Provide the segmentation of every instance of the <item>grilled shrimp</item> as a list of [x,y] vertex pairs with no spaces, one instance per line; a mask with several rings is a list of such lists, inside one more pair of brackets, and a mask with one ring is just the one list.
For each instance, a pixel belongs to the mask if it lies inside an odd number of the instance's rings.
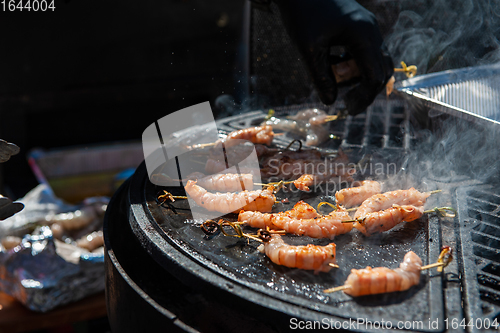
[[189,180],[185,187],[187,194],[200,206],[210,211],[214,211],[226,214],[232,212],[238,213],[241,210],[246,210],[266,212],[271,211],[276,199],[273,193],[274,188],[270,186],[264,190],[248,191],[247,190],[236,193],[226,192],[228,193],[211,193],[202,187],[197,185],[195,181]]
[[272,126],[267,125],[253,127],[235,131],[229,133],[225,139],[221,139],[216,142],[216,146],[217,145],[224,142],[225,148],[227,148],[240,143],[241,142],[237,140],[246,140],[250,141],[255,144],[261,144],[270,145],[274,137]]
[[382,211],[373,212],[366,215],[362,222],[355,222],[354,227],[367,236],[386,231],[391,229],[398,224],[404,221],[409,222],[420,218],[423,214],[424,209],[423,206],[416,207],[409,205],[402,206],[395,206]]
[[405,255],[403,263],[401,263],[399,268],[393,270],[385,267],[380,267],[374,268],[368,267],[359,270],[353,269],[347,279],[345,284],[350,287],[343,291],[349,295],[356,297],[366,295],[386,293],[406,290],[415,285],[419,285],[422,261],[414,252],[410,251]]
[[290,211],[285,212],[272,214],[268,213],[264,213],[256,211],[240,211],[238,218],[238,221],[247,223],[250,226],[256,228],[265,229],[266,227],[275,228],[272,222],[275,217],[281,214],[286,214],[295,218],[300,219],[308,219],[322,216],[313,208],[313,207],[303,201],[298,201]]
[[387,209],[395,205],[405,205],[422,206],[425,204],[427,197],[429,197],[430,193],[422,193],[412,187],[408,190],[398,190],[374,195],[364,201],[355,213],[354,218],[363,218],[370,213]]
[[296,120],[308,120],[314,117],[326,115],[326,112],[322,110],[313,108],[315,109],[308,109],[301,111],[297,112],[295,115],[286,117],[289,119]]
[[336,210],[325,216],[299,219],[285,213],[281,214],[277,214],[272,219],[272,224],[277,228],[282,229],[291,234],[308,236],[314,238],[328,238],[332,239],[337,235],[344,234],[352,230],[353,226],[353,223],[342,223],[342,221],[350,220],[351,219],[347,211],[343,210]]
[[270,260],[276,264],[292,268],[296,268],[315,271],[315,273],[322,272],[328,272],[332,267],[328,264],[336,262],[336,246],[333,242],[325,246],[320,246],[309,244],[305,246],[294,246],[286,244],[279,235],[273,235],[269,241],[264,243],[259,249],[260,251],[265,253],[270,259]]
[[222,174],[217,174],[206,176],[202,173],[198,172],[195,172],[186,177],[188,179],[193,180],[197,180],[197,184],[202,187],[208,190],[226,192],[230,192],[241,191],[247,189],[253,189],[253,174],[236,174],[232,173]]
[[293,183],[297,189],[308,192],[310,190],[309,187],[313,185],[315,180],[314,175],[310,174],[305,174],[301,176],[296,180]]
[[296,114],[294,116],[290,116],[286,117],[289,119],[296,120],[308,121],[311,125],[320,125],[324,124],[327,119],[328,115],[325,111],[318,109],[305,109],[307,110],[300,111]]
[[376,181],[372,181],[366,180],[361,182],[357,182],[360,186],[353,187],[340,190],[335,194],[337,204],[342,205],[346,207],[351,207],[359,205],[372,196],[380,193],[381,189],[381,184]]

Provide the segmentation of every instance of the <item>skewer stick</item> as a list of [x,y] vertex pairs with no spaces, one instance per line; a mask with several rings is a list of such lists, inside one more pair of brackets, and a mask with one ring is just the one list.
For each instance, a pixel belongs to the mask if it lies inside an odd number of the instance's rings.
[[423,213],[430,213],[435,212],[438,216],[443,217],[448,217],[453,218],[456,216],[457,212],[453,207],[436,207],[432,209],[424,211]]
[[[339,209],[338,205],[335,205],[331,203],[327,202],[320,202],[317,207],[318,212],[319,211],[321,206],[326,205],[327,205],[331,206],[334,210],[338,210]],[[349,212],[357,210],[360,207],[354,207],[350,208],[345,210],[345,211]]]
[[443,263],[439,263],[438,262],[424,266],[421,267],[420,270],[425,270],[430,269],[436,267],[440,267],[446,265]]
[[[452,260],[453,259],[452,254],[452,249],[448,246],[443,246],[440,254],[436,263],[431,264],[424,266],[423,265],[420,269],[421,271],[429,269],[436,267],[438,267],[438,272],[442,272],[442,269],[447,266]],[[326,293],[331,293],[352,288],[351,285],[343,285],[336,287],[327,289],[322,292]]]
[[175,196],[171,194],[171,193],[164,190],[163,191],[164,193],[160,195],[157,196],[157,200],[160,204],[166,201],[166,200],[170,200],[171,202],[175,202],[175,199],[188,199],[188,197],[186,196]]
[[343,290],[349,289],[352,287],[349,285],[343,285],[336,287],[327,289],[322,292],[327,293],[331,293]]
[[329,263],[328,265],[334,268],[340,268],[340,266],[337,266],[339,265],[333,263]]
[[404,72],[408,78],[414,77],[415,76],[417,72],[417,68],[415,65],[407,66],[405,62],[401,61],[402,68],[394,68],[394,71],[397,72]]
[[[436,207],[432,209],[424,211],[423,213],[431,213],[435,212],[438,215],[442,217],[448,217],[453,218],[456,216],[457,212],[454,208],[450,207]],[[342,223],[351,223],[356,222],[363,223],[365,219],[366,218],[357,218],[359,219],[355,219],[342,221]]]

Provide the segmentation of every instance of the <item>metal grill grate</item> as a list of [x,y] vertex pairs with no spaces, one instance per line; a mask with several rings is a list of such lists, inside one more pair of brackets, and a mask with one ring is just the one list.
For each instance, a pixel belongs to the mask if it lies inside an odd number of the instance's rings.
[[[488,186],[474,186],[457,189],[457,193],[463,261],[463,269],[465,277],[463,278],[466,314],[469,319],[474,319],[481,314],[492,321],[500,316],[500,196],[494,193],[492,188]],[[474,327],[473,331],[478,330]]]
[[[330,139],[319,147],[326,149],[356,149],[365,148],[397,150],[406,150],[410,149],[413,139],[410,128],[410,112],[405,100],[393,98],[388,100],[380,95],[366,112],[355,117],[349,116],[345,119],[329,123],[329,132],[341,139]],[[238,129],[259,125],[267,114],[267,111],[256,111],[236,117],[231,117],[229,121],[218,121],[218,129],[226,133]],[[302,104],[286,107],[275,108],[275,116],[284,117],[309,108],[320,108],[331,114],[337,113],[333,107],[326,109],[324,105],[316,104]],[[277,145],[287,146],[295,137],[287,135],[276,137],[275,141]]]

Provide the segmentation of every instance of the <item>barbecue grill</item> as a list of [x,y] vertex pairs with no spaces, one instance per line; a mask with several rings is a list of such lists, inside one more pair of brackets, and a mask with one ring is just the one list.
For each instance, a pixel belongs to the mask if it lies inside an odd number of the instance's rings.
[[[257,245],[220,236],[208,239],[199,228],[199,221],[192,221],[187,202],[178,200],[170,206],[159,206],[155,198],[159,190],[164,189],[149,182],[145,166],[141,165],[110,203],[106,219],[107,281],[109,317],[114,331],[120,332],[169,327],[181,331],[226,332],[239,331],[287,332],[294,324],[317,323],[323,324],[365,321],[373,323],[388,322],[395,329],[400,322],[415,325],[404,330],[413,332],[478,331],[474,328],[452,327],[452,322],[479,318],[488,319],[491,323],[500,316],[500,197],[495,186],[496,174],[487,170],[497,165],[494,145],[483,146],[494,134],[481,132],[482,127],[445,114],[429,119],[429,128],[441,128],[441,131],[415,130],[412,119],[423,112],[421,106],[414,110],[409,100],[394,96],[389,99],[381,97],[363,114],[330,124],[330,131],[342,139],[331,139],[319,148],[328,153],[342,148],[353,161],[369,161],[362,176],[385,180],[388,189],[414,186],[423,191],[442,189],[443,193],[429,197],[426,207],[451,206],[458,208],[457,218],[449,220],[431,214],[377,237],[365,238],[359,234],[345,235],[336,239],[339,270],[318,274],[276,266],[256,250]],[[351,298],[342,293],[324,294],[321,290],[342,284],[352,268],[375,266],[397,267],[407,251],[414,250],[427,264],[435,261],[443,244],[455,248],[455,258],[442,275],[433,271],[423,273],[420,284],[406,292]],[[222,134],[261,123],[267,112],[260,110],[219,120],[216,125]],[[449,135],[467,129],[479,140],[457,149],[443,145]],[[459,163],[449,166],[446,161],[457,161],[465,150],[480,152],[489,151],[493,161],[489,163]],[[313,205],[330,200],[333,193],[322,192],[319,196],[306,193],[278,194],[278,200],[287,197],[293,203],[301,199]],[[314,105],[276,108],[276,116],[284,116]],[[288,134],[274,138],[278,147],[286,147],[295,137]],[[380,328],[367,325],[350,325],[346,330],[371,331]],[[377,172],[376,164],[394,167],[392,174]],[[293,244],[304,244],[304,238],[292,237],[286,240]],[[278,201],[275,210],[286,210],[292,207]],[[184,195],[183,188],[167,188],[175,195]],[[314,244],[324,244],[325,240],[309,239]]]

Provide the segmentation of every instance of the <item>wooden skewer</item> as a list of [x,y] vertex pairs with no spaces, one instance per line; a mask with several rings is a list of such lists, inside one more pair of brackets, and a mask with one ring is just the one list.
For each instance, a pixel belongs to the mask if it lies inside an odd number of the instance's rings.
[[410,78],[416,75],[417,71],[417,67],[415,65],[407,66],[405,62],[401,61],[402,68],[394,68],[394,71],[397,72],[404,72],[408,78]]
[[157,200],[159,204],[161,204],[167,200],[170,200],[171,202],[175,202],[175,199],[188,199],[188,197],[186,196],[175,196],[171,194],[171,193],[164,190],[163,191],[164,193],[160,195],[157,196]]
[[423,270],[432,269],[430,268],[445,266],[445,263],[439,263],[438,262],[424,266],[421,267],[420,270]]
[[340,268],[340,266],[337,266],[339,265],[333,263],[329,263],[329,267],[330,266],[334,268]]
[[[443,246],[442,250],[440,254],[437,262],[432,264],[427,265],[420,268],[421,271],[429,269],[436,267],[438,267],[438,271],[441,272],[443,268],[447,266],[452,260],[453,259],[452,255],[452,251],[450,247],[448,246]],[[327,289],[322,292],[328,293],[332,293],[335,292],[352,288],[351,285],[343,285],[336,287]]]
[[349,289],[352,287],[349,285],[342,285],[337,287],[326,289],[322,292],[327,293],[331,293],[343,290]]

